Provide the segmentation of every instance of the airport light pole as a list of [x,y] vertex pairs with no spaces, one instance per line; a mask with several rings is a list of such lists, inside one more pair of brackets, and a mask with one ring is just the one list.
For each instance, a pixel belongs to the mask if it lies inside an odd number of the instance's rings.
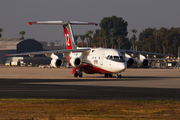
[[177,43],[176,37],[175,35],[174,39],[173,43],[174,41],[174,50],[175,54],[174,52],[175,56],[176,57],[177,57],[176,52],[176,48],[177,50],[176,45],[176,41]]
[[151,52],[151,43],[149,43],[149,52]]
[[65,44],[63,44],[64,50],[65,48]]
[[59,44],[57,43],[61,41],[59,40],[55,40],[57,44],[57,51],[58,49]]

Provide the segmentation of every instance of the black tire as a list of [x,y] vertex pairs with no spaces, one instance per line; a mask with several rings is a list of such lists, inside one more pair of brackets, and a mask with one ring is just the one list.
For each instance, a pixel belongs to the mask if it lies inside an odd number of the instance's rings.
[[78,73],[76,72],[74,75],[74,77],[78,77]]
[[83,72],[79,73],[79,77],[82,77],[82,73]]
[[105,73],[104,75],[107,79],[108,76],[109,75]]
[[122,76],[121,74],[116,76],[117,80],[119,77],[121,80]]
[[109,77],[113,77],[113,74],[109,74]]
[[122,75],[119,75],[120,80],[122,77]]

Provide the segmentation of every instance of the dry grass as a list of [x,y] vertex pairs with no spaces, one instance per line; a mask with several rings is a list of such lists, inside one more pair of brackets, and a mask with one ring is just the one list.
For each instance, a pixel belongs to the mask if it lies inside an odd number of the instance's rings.
[[35,120],[35,119],[40,120],[68,120],[66,119],[75,120],[89,120],[93,119],[102,120],[106,119],[107,120],[125,119],[129,120],[134,119],[132,120],[151,119],[180,119],[180,101],[157,101],[135,100],[136,101],[128,100],[79,100],[59,99],[0,99],[0,119],[11,120],[29,120],[33,118]]

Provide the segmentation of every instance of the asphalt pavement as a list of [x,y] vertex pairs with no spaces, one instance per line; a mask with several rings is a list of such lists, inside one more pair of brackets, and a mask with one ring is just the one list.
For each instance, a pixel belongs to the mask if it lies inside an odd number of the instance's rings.
[[44,98],[67,99],[91,99],[114,100],[180,100],[180,74],[179,76],[180,70],[178,69],[127,69],[126,72],[122,73],[123,77],[122,79],[116,79],[115,77],[111,78],[105,78],[101,75],[90,75],[84,74],[84,78],[74,78],[71,74],[71,69],[49,69],[29,68],[23,67],[25,68],[17,67],[0,67],[0,98]]

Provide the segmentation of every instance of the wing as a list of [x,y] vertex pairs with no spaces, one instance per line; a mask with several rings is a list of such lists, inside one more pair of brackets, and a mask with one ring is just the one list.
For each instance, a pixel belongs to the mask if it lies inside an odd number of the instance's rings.
[[164,56],[168,56],[173,57],[174,55],[167,54],[157,53],[148,52],[138,51],[126,50],[122,49],[118,49],[116,50],[122,52],[127,53],[138,54],[147,55],[151,55]]
[[76,52],[89,53],[90,51],[90,49],[88,48],[86,49],[79,49],[65,50],[58,50],[46,51],[32,52],[23,53],[11,54],[7,54],[4,56],[17,56],[21,55],[19,56],[24,55],[29,55],[30,57],[34,57],[34,55],[46,54],[50,54],[55,53],[55,54],[66,53],[67,54],[72,52]]

